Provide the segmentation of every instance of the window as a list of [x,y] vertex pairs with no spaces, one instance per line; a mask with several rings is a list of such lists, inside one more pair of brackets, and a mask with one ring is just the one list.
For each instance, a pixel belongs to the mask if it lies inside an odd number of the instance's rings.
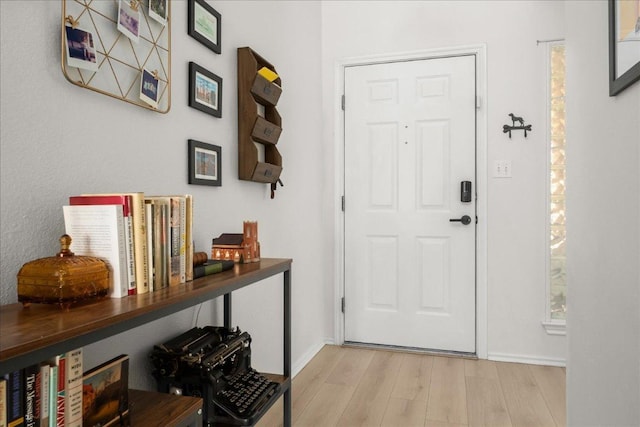
[[567,291],[566,268],[566,215],[565,192],[566,188],[565,153],[566,140],[565,135],[565,49],[564,44],[555,42],[548,45],[548,74],[549,78],[548,99],[548,121],[549,125],[548,134],[549,162],[548,175],[549,179],[548,194],[548,229],[549,243],[547,293],[548,298],[547,307],[547,318],[544,323],[548,333],[555,334],[564,334],[564,325],[566,321],[566,295]]

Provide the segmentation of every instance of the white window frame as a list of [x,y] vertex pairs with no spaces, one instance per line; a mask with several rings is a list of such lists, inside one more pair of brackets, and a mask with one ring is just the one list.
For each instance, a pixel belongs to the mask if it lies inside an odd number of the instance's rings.
[[545,258],[545,268],[546,272],[545,279],[545,319],[541,322],[547,334],[554,335],[566,335],[566,319],[552,319],[551,314],[551,279],[550,275],[551,267],[550,239],[551,233],[550,213],[551,199],[550,187],[551,183],[551,164],[550,160],[551,148],[551,70],[551,53],[554,46],[565,45],[564,40],[559,40],[555,41],[551,41],[545,44],[546,92],[546,160],[546,184],[545,189],[546,201],[546,205],[545,213],[546,217],[545,238],[547,251]]

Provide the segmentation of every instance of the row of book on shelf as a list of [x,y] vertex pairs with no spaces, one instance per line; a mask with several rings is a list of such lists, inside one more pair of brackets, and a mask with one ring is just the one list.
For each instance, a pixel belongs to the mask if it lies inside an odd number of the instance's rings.
[[65,231],[72,239],[71,249],[75,254],[100,257],[109,263],[111,277],[110,296],[116,298],[145,293],[193,280],[193,199],[191,195],[148,196],[141,192],[110,194],[86,194],[69,197],[69,204],[63,207]]
[[129,356],[121,355],[83,373],[83,349],[79,348],[69,352],[58,355],[51,359],[15,371],[0,377],[0,427],[63,427],[106,426],[129,418],[128,382]]

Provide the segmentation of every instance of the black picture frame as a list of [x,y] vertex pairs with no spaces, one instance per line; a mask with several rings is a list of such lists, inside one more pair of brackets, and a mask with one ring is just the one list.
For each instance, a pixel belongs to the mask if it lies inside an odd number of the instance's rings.
[[217,54],[221,54],[221,15],[204,0],[188,0],[188,34]]
[[221,171],[221,154],[222,148],[219,146],[202,142],[196,140],[188,139],[188,168],[189,172],[188,183],[196,185],[222,186]]
[[210,71],[193,62],[189,62],[189,106],[218,118],[222,118],[222,99],[223,79]]
[[640,16],[635,18],[637,19],[635,35],[630,39],[619,41],[618,32],[623,31],[619,26],[618,12],[620,11],[620,0],[609,0],[608,4],[609,8],[609,96],[615,96],[639,80],[640,80],[640,57],[634,58],[625,58],[625,63],[632,63],[624,70],[619,70],[620,58],[619,48],[624,47],[623,43],[640,43],[640,33],[637,29],[640,24]]

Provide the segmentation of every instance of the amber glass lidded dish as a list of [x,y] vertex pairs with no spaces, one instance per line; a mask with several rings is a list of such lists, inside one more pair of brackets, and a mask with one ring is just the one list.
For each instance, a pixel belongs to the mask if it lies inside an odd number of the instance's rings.
[[22,265],[17,277],[18,283],[17,287],[18,299],[26,308],[31,303],[59,304],[62,308],[67,308],[72,304],[104,297],[109,294],[109,269],[107,263],[100,258],[88,256],[76,256],[70,249],[72,238],[66,234],[60,237],[61,251],[54,256],[35,260]]

